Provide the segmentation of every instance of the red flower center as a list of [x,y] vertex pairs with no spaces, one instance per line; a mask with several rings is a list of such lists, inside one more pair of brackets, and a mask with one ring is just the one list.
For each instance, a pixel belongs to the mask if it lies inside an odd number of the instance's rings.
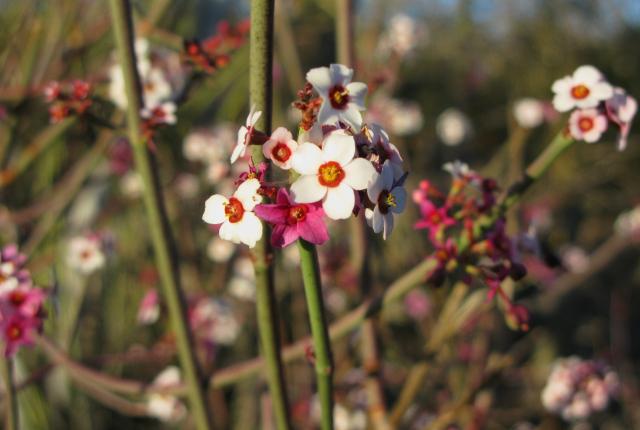
[[431,222],[433,225],[437,225],[441,223],[442,221],[442,217],[440,213],[436,210],[434,210],[429,216],[429,218]]
[[19,291],[15,290],[11,292],[9,296],[9,300],[13,305],[17,307],[21,305],[26,299],[26,295],[21,291]]
[[292,153],[290,148],[286,144],[282,143],[277,143],[272,150],[272,158],[279,162],[283,163],[287,161],[290,157]]
[[290,224],[295,224],[301,222],[305,220],[307,215],[308,209],[306,205],[297,205],[290,208],[288,215],[288,220]]
[[579,129],[583,132],[586,132],[592,129],[594,125],[594,122],[592,118],[588,117],[583,117],[578,121],[578,125]]
[[231,223],[236,223],[242,220],[245,211],[243,206],[241,202],[235,197],[231,197],[228,202],[225,206],[225,215]]
[[341,85],[334,85],[329,91],[329,99],[331,104],[334,109],[340,109],[341,111],[343,108],[344,110],[350,99],[349,94],[346,88]]
[[587,97],[590,93],[590,92],[589,88],[582,84],[574,86],[571,90],[571,95],[576,99],[583,99]]
[[338,186],[342,181],[346,175],[340,164],[334,161],[330,161],[321,165],[318,170],[318,176],[320,184],[324,186],[333,188]]
[[17,324],[13,323],[8,326],[6,330],[6,334],[8,339],[14,341],[20,339],[22,336],[22,328]]

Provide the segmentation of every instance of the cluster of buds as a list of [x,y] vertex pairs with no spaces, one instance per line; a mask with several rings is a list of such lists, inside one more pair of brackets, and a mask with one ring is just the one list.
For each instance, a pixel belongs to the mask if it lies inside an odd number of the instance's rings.
[[[309,103],[314,99],[311,88],[315,91],[320,102],[311,123],[303,127],[297,139],[285,127],[279,127],[270,135],[255,129],[261,114],[252,109],[244,126],[239,129],[236,146],[231,156],[232,163],[244,156],[249,145],[261,145],[264,156],[280,169],[290,172],[291,184],[289,188],[276,186],[265,181],[263,171],[255,167],[241,177],[236,192],[229,198],[216,193],[206,201],[203,221],[212,224],[221,224],[219,232],[221,238],[253,247],[262,235],[262,219],[273,226],[272,243],[275,247],[284,247],[301,238],[314,244],[322,244],[329,238],[324,216],[334,220],[346,219],[363,211],[369,225],[386,239],[393,229],[395,216],[404,210],[406,195],[403,185],[406,175],[402,168],[402,156],[381,127],[363,122],[362,114],[367,87],[364,83],[352,82],[353,70],[339,63],[310,70],[306,77],[309,84],[303,91],[304,100]],[[263,197],[267,197],[271,201],[263,203]]]
[[571,76],[567,76],[554,82],[552,89],[554,93],[553,106],[560,112],[567,112],[573,110],[569,119],[568,132],[574,139],[592,143],[597,142],[608,127],[609,122],[615,123],[619,128],[618,149],[623,150],[626,146],[631,123],[637,111],[637,102],[620,87],[615,87],[608,83],[602,73],[594,67],[589,65],[582,65]]
[[50,122],[57,123],[70,116],[75,115],[82,115],[88,110],[92,103],[91,96],[91,86],[88,82],[81,80],[75,80],[69,83],[64,84],[57,81],[53,81],[46,85],[43,90],[45,101],[50,105],[49,110]]
[[4,356],[12,356],[21,345],[32,345],[34,334],[41,330],[44,313],[42,305],[46,295],[43,290],[34,286],[29,271],[24,268],[26,257],[20,253],[15,245],[6,245],[0,252],[0,335],[5,347]]
[[620,388],[619,378],[615,372],[602,363],[589,360],[584,360],[574,356],[568,358],[560,359],[555,362],[542,393],[541,398],[543,405],[548,411],[559,414],[567,421],[575,421],[587,419],[593,413],[605,410],[612,399],[615,398]]
[[527,273],[525,266],[520,261],[518,241],[507,236],[505,219],[499,217],[495,222],[487,223],[497,209],[497,195],[499,188],[493,179],[484,177],[470,169],[466,164],[457,161],[445,164],[444,169],[452,175],[453,181],[449,194],[444,194],[428,181],[421,181],[419,188],[413,192],[413,199],[419,208],[421,217],[414,228],[427,230],[431,242],[435,249],[433,256],[437,263],[437,267],[430,276],[430,281],[437,286],[443,284],[449,274],[454,274],[468,284],[472,284],[474,280],[478,280],[488,287],[488,299],[496,297],[503,303],[508,323],[524,331],[528,329],[529,313],[523,306],[513,303],[501,285],[508,277],[516,281],[522,279]]
[[218,24],[216,34],[202,41],[199,41],[195,39],[185,40],[183,56],[185,62],[194,66],[196,70],[209,74],[213,73],[219,69],[224,67],[228,64],[230,54],[235,50],[239,48],[246,42],[250,27],[250,20],[243,20],[234,27],[230,25],[227,21],[223,21]]

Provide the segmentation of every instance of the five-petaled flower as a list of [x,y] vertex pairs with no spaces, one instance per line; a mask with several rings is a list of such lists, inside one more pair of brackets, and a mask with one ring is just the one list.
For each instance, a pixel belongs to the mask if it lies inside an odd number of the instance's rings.
[[569,130],[573,138],[577,140],[582,140],[589,143],[593,143],[599,140],[602,134],[606,131],[608,123],[606,116],[596,109],[586,109],[582,110],[578,109],[573,112],[569,119]]
[[285,188],[280,188],[278,191],[275,204],[263,204],[256,206],[255,211],[258,217],[274,225],[271,237],[271,242],[274,247],[284,247],[301,238],[311,243],[321,245],[329,239],[327,228],[323,220],[324,212],[319,202],[309,204],[301,203],[295,203],[291,198]]
[[298,146],[297,142],[293,138],[292,134],[288,130],[283,127],[278,127],[271,135],[268,141],[263,146],[263,153],[266,158],[271,160],[274,164],[282,169],[287,170],[291,168],[291,158]]
[[604,78],[602,74],[595,67],[588,65],[584,65],[575,70],[572,76],[567,76],[554,82],[552,90],[555,94],[553,101],[554,108],[561,112],[566,112],[576,107],[581,109],[594,108],[602,101],[609,99],[613,94],[613,88]]
[[221,224],[219,234],[221,238],[236,243],[243,243],[253,248],[262,235],[262,224],[253,211],[256,205],[260,202],[262,197],[257,193],[261,185],[258,179],[253,178],[245,181],[241,184],[231,198],[228,199],[220,194],[216,194],[208,198],[205,204],[205,209],[202,219],[209,224]]
[[335,130],[325,137],[322,149],[311,143],[302,143],[292,157],[291,166],[302,175],[291,185],[291,190],[295,203],[313,203],[321,200],[324,211],[328,217],[335,220],[348,218],[351,214],[356,203],[354,190],[364,190],[375,177],[376,172],[371,162],[363,158],[354,158],[356,152],[355,139],[344,130]]
[[230,162],[233,164],[239,158],[244,156],[247,148],[251,141],[255,128],[254,128],[262,113],[261,111],[255,111],[255,105],[252,107],[244,125],[238,130],[237,141],[230,158]]
[[359,131],[362,125],[362,116],[360,112],[365,109],[364,100],[367,90],[367,85],[360,82],[351,82],[354,70],[340,64],[331,64],[330,67],[321,67],[312,69],[307,73],[306,78],[322,98],[323,102],[318,113],[317,119],[319,124],[329,124],[334,125],[341,121]]
[[394,226],[394,215],[401,213],[404,209],[406,201],[406,191],[399,182],[394,173],[394,168],[390,161],[386,161],[383,166],[380,174],[368,186],[367,193],[369,200],[375,205],[373,210],[368,208],[365,211],[365,217],[375,233],[383,232],[383,239],[386,239],[390,234]]

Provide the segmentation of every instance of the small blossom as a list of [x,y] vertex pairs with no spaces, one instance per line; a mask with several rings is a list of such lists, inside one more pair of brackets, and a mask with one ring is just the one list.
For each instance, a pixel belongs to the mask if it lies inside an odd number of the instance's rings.
[[513,114],[516,121],[522,128],[533,128],[537,127],[543,123],[545,119],[545,108],[543,102],[539,100],[531,98],[524,98],[515,102],[513,106]]
[[205,210],[202,217],[204,221],[210,224],[222,224],[218,233],[222,239],[228,240],[234,243],[243,243],[252,248],[262,235],[262,224],[253,211],[254,207],[261,201],[261,196],[257,193],[261,185],[258,179],[248,179],[240,185],[232,197],[228,199],[221,195],[217,194],[210,197],[205,204]]
[[351,82],[354,70],[340,64],[332,64],[328,67],[321,67],[312,69],[307,73],[306,78],[322,98],[323,102],[317,116],[319,124],[329,124],[334,125],[341,121],[359,131],[362,125],[362,116],[360,111],[365,110],[364,99],[367,92],[366,84],[359,82]]
[[158,319],[160,314],[160,304],[157,290],[154,287],[153,289],[149,289],[142,299],[140,303],[137,315],[137,322],[143,325],[147,325],[155,323]]
[[327,229],[323,220],[324,212],[319,202],[309,204],[299,203],[295,203],[290,197],[286,189],[280,188],[278,192],[275,204],[263,204],[256,206],[255,212],[261,219],[272,224],[273,228],[271,239],[273,247],[284,247],[301,238],[311,243],[319,245],[327,241],[329,237]]
[[[154,393],[148,396],[147,405],[147,410],[149,415],[166,422],[176,422],[181,420],[187,415],[187,409],[183,402],[176,396],[171,394],[158,393]],[[164,388],[169,388],[177,385],[181,382],[180,371],[178,367],[174,366],[169,366],[158,375],[151,384],[151,387]]]
[[220,239],[219,237],[213,237],[209,242],[207,249],[207,256],[213,261],[219,263],[223,263],[228,261],[231,257],[236,249],[236,245],[228,241]]
[[469,167],[466,163],[459,161],[461,160],[456,160],[452,162],[448,162],[443,165],[443,170],[449,173],[455,179],[461,179],[469,176],[474,173]]
[[171,102],[164,102],[151,108],[146,107],[141,110],[141,117],[145,119],[149,122],[154,126],[166,124],[175,124],[177,120],[175,115],[176,107],[175,103]]
[[607,114],[610,120],[619,126],[620,132],[618,142],[618,150],[622,151],[626,148],[628,135],[630,130],[631,123],[637,111],[637,101],[629,95],[621,88],[614,88],[614,92],[612,97],[605,102]]
[[229,293],[233,296],[241,300],[248,301],[255,301],[256,290],[255,275],[253,264],[250,258],[245,257],[237,259],[234,264],[231,279],[228,285]]
[[390,162],[388,161],[383,164],[382,170],[369,185],[367,189],[367,194],[369,199],[374,205],[374,209],[365,209],[365,216],[368,223],[373,229],[375,233],[383,232],[383,239],[386,239],[390,235],[394,225],[394,216],[404,211],[406,200],[406,191],[398,181],[394,174],[394,170]]
[[614,229],[617,234],[621,236],[631,236],[635,237],[640,238],[640,205],[637,205],[632,209],[619,215],[616,220],[614,224]]
[[198,340],[206,342],[212,345],[231,345],[237,338],[240,332],[241,327],[231,307],[227,302],[220,300],[208,297],[198,300],[189,315],[190,325]]
[[302,143],[292,157],[292,167],[302,175],[291,186],[291,190],[294,200],[298,203],[312,203],[322,200],[322,206],[329,219],[345,219],[350,216],[355,205],[355,195],[354,190],[364,190],[375,176],[375,170],[371,162],[362,158],[354,158],[356,149],[354,138],[342,130],[336,130],[328,135],[325,139],[322,150],[312,143]]
[[278,127],[272,134],[270,138],[263,146],[263,153],[266,158],[271,160],[274,164],[282,169],[287,170],[291,168],[291,158],[298,146],[297,142],[293,138],[291,133],[286,129],[282,127]]
[[39,319],[23,315],[19,313],[14,313],[7,317],[3,316],[3,319],[0,323],[0,330],[2,330],[2,338],[5,343],[5,348],[4,353],[6,358],[14,355],[18,348],[22,346],[29,346],[34,344],[33,334],[40,329],[41,323]]
[[75,270],[84,275],[89,275],[103,267],[105,263],[105,259],[100,238],[95,235],[86,235],[72,238],[69,243],[68,249],[67,262],[70,267]]
[[602,114],[596,109],[578,109],[573,112],[569,119],[569,130],[573,138],[577,140],[582,140],[589,143],[597,142],[606,130],[608,124],[606,116]]
[[448,214],[447,207],[443,206],[439,207],[429,200],[425,200],[420,205],[421,219],[415,224],[415,228],[420,229],[428,229],[430,234],[430,239],[435,243],[440,241],[443,231],[448,227],[456,224],[455,220]]
[[472,127],[470,122],[466,115],[457,109],[453,108],[449,108],[441,113],[436,120],[436,131],[438,136],[443,143],[448,146],[458,146],[468,139],[472,132]]
[[610,84],[605,81],[603,76],[599,70],[592,66],[588,65],[584,65],[575,70],[572,76],[567,76],[554,82],[552,90],[555,94],[553,101],[554,108],[560,112],[566,112],[576,107],[582,109],[593,108],[597,107],[600,102],[608,99],[613,96],[613,89]]
[[236,145],[231,155],[230,160],[232,164],[236,162],[237,159],[244,156],[247,148],[251,141],[255,125],[259,119],[262,113],[261,111],[255,111],[255,105],[252,107],[244,125],[238,131]]

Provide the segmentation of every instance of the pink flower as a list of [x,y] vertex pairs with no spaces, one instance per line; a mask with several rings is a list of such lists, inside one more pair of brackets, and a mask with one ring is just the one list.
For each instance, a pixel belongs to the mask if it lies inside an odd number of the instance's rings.
[[158,293],[156,289],[150,289],[144,296],[139,306],[137,317],[137,323],[145,325],[152,324],[158,320],[159,315],[160,311],[160,307]]
[[589,143],[593,143],[599,140],[602,134],[606,131],[608,124],[607,118],[596,109],[586,109],[582,110],[577,110],[572,113],[569,119],[569,129],[572,137],[577,140],[582,140]]
[[618,149],[621,151],[625,149],[627,144],[627,139],[632,121],[637,111],[637,101],[629,95],[621,88],[615,87],[613,96],[605,103],[607,114],[610,120],[618,125],[620,129],[620,133],[618,141]]
[[255,207],[255,212],[261,219],[274,225],[271,240],[273,247],[284,247],[301,238],[311,243],[319,245],[327,241],[329,237],[327,229],[323,220],[324,212],[322,208],[321,202],[317,202],[309,204],[298,204],[293,201],[285,188],[280,188],[278,192],[275,204],[262,204]]
[[430,239],[435,242],[439,242],[438,237],[443,230],[447,227],[455,224],[455,220],[448,215],[447,208],[443,206],[439,208],[427,199],[420,204],[420,208],[422,219],[415,223],[415,228],[420,229],[429,229]]
[[39,319],[25,316],[19,313],[14,313],[5,320],[3,320],[0,326],[2,332],[2,336],[5,343],[5,356],[8,357],[13,355],[20,346],[33,344],[33,333],[39,330],[41,323]]
[[5,293],[0,296],[0,314],[4,317],[17,313],[28,318],[38,318],[41,312],[43,302],[47,294],[41,288],[35,288],[25,285],[20,285],[14,289]]
[[282,169],[287,170],[291,168],[291,157],[299,145],[293,138],[291,133],[283,127],[278,127],[271,135],[268,141],[263,146],[263,153],[266,158],[271,160],[274,164]]

